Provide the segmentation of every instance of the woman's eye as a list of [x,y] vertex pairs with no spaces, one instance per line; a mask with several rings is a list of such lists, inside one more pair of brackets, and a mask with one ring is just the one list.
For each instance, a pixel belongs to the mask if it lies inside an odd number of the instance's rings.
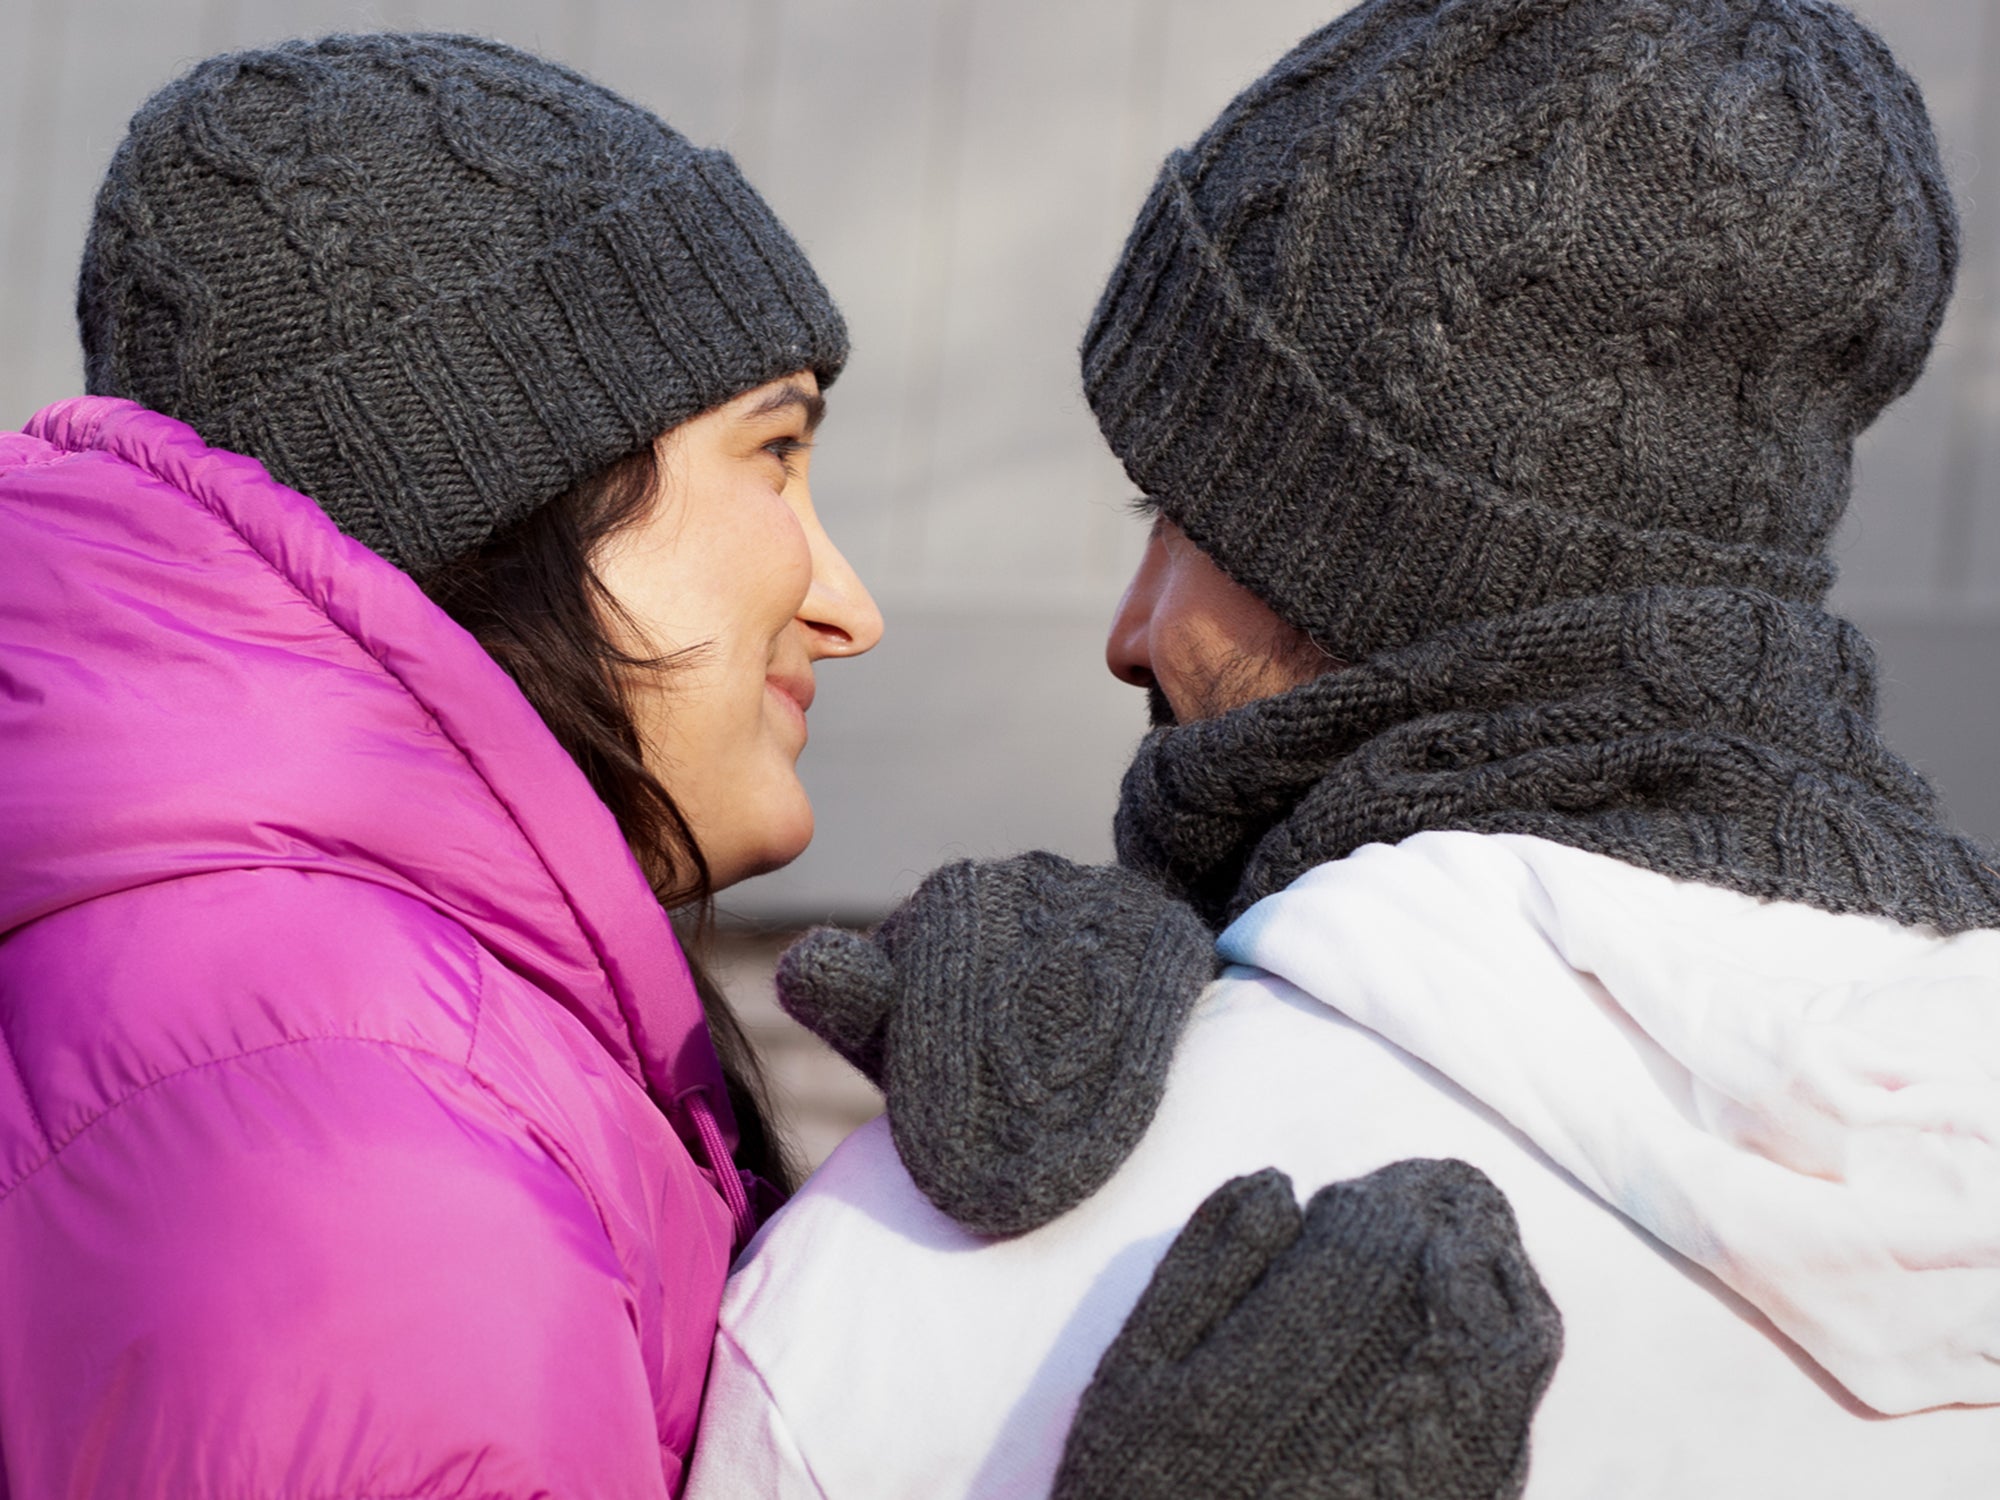
[[795,461],[798,455],[806,451],[810,445],[799,438],[788,436],[774,439],[764,445],[764,450],[778,459],[787,477],[794,477],[797,471]]

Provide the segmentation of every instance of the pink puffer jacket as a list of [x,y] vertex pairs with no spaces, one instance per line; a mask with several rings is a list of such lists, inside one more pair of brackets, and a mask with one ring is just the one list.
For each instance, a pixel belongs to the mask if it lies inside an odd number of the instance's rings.
[[400,572],[338,533],[312,503],[178,423],[123,402],[86,398],[54,406],[0,442],[0,1462],[0,1500],[82,1497],[662,1496],[681,1487],[727,1262],[751,1217],[735,1170],[709,1171],[734,1138],[718,1069],[680,951],[607,812],[501,670]]

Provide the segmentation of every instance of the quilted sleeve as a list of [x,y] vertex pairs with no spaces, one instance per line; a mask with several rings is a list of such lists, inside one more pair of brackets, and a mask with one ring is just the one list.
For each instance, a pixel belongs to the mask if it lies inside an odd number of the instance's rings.
[[664,1464],[629,1295],[595,1205],[518,1119],[445,1058],[379,1041],[321,1040],[274,1046],[164,1077],[90,1124],[0,1203],[0,1445],[13,1500],[50,1496],[305,1497],[321,1500],[430,1496],[664,1497],[678,1471]]

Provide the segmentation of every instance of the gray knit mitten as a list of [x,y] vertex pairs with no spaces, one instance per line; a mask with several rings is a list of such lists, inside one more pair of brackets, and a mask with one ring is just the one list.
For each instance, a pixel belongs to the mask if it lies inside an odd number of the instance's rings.
[[915,1183],[937,1207],[975,1232],[1004,1236],[1033,1229],[1074,1206],[1104,1182],[1137,1144],[1159,1103],[1170,1058],[1192,1003],[1217,970],[1212,934],[1191,910],[1146,876],[1115,866],[1084,866],[1038,851],[998,861],[966,861],[939,869],[869,937],[824,927],[811,932],[782,956],[776,981],[782,1006],[884,1089],[895,1146]]
[[1477,1170],[1459,1161],[1407,1160],[1318,1192],[1301,1215],[1287,1177],[1272,1169],[1226,1183],[1204,1202],[1172,1245],[1082,1397],[1054,1489],[1053,1500],[1246,1500],[1250,1497],[1429,1500],[1488,1500],[1519,1495],[1526,1478],[1530,1422],[1561,1349],[1561,1319],[1529,1263],[1505,1197]]

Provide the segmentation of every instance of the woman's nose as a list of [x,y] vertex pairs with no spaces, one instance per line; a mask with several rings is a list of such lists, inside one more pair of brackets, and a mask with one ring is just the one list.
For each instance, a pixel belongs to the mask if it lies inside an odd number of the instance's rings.
[[811,548],[814,567],[811,585],[798,617],[807,625],[814,657],[859,655],[873,648],[883,636],[884,620],[868,589],[822,528],[814,525]]

